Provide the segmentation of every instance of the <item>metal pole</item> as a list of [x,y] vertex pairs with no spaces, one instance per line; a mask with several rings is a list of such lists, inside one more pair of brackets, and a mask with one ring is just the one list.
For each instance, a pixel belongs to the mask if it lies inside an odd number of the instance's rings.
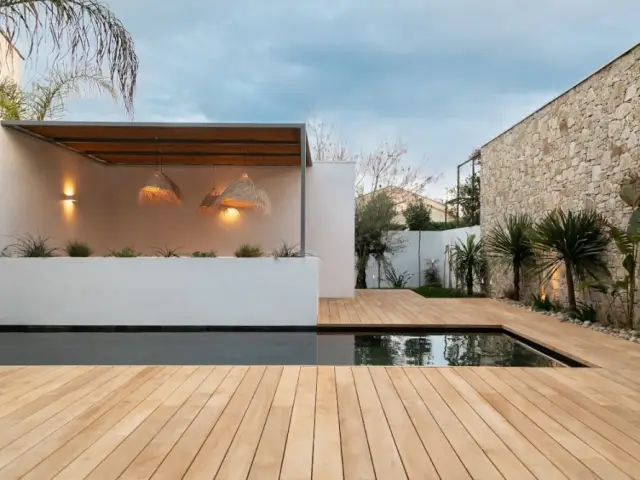
[[306,159],[307,155],[306,148],[306,124],[300,127],[300,139],[301,173],[301,201],[300,224],[300,257],[304,257],[306,254]]
[[[475,156],[472,160],[472,174],[471,178],[472,184],[472,194],[471,192],[472,198],[472,202],[476,203],[475,202],[476,197],[475,194],[476,194],[475,187]],[[474,214],[476,213],[475,211]],[[474,223],[476,222],[471,222]]]
[[459,226],[460,212],[460,165],[458,165],[457,170],[457,181],[456,202],[456,224],[457,228]]

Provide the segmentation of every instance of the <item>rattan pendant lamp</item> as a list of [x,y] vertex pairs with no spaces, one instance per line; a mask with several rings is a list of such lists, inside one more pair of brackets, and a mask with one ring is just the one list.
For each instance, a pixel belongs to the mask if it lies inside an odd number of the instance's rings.
[[179,188],[162,170],[162,157],[160,152],[159,157],[159,164],[158,168],[140,190],[138,197],[140,204],[172,204],[177,205],[182,203],[182,196]]
[[248,209],[258,211],[268,216],[271,211],[271,205],[270,200],[265,191],[257,187],[245,172],[240,179],[230,184],[215,200],[213,204],[217,209],[235,208],[239,210],[243,210]]
[[[216,213],[219,209],[214,205],[216,200],[220,195],[218,191],[215,187],[215,185],[213,185],[211,190],[206,194],[201,203],[198,209],[199,213]],[[212,165],[213,176],[215,181],[215,165]]]

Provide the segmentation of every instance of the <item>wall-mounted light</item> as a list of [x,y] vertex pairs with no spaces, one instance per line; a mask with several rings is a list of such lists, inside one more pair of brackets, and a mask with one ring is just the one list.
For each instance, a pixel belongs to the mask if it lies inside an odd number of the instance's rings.
[[70,203],[75,203],[77,202],[77,198],[76,195],[68,194],[63,194],[62,197],[62,201]]

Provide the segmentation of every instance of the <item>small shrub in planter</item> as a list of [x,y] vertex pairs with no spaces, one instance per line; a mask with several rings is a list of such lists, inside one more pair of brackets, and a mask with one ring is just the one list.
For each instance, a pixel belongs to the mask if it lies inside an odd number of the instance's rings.
[[583,302],[577,301],[577,310],[575,311],[569,312],[569,317],[582,321],[597,322],[597,314],[596,310],[593,306]]
[[271,255],[275,258],[281,258],[300,257],[300,251],[297,245],[290,245],[283,241],[281,246],[273,251]]
[[17,257],[45,258],[50,257],[55,257],[58,249],[48,245],[49,237],[34,237],[30,235],[21,236],[16,238],[16,242],[8,247],[8,251],[12,251]]
[[216,252],[212,250],[208,251],[197,251],[192,253],[190,257],[197,258],[216,258],[217,256]]
[[171,258],[180,257],[180,254],[177,252],[180,247],[174,248],[170,248],[166,246],[162,248],[157,248],[155,254],[159,257]]
[[78,241],[69,241],[65,249],[66,252],[69,257],[90,257],[93,253],[91,249],[87,243]]
[[531,305],[534,310],[543,311],[555,311],[554,305],[551,301],[549,297],[547,296],[542,297],[541,295],[537,295],[533,294],[531,298]]
[[124,258],[132,258],[139,257],[140,253],[135,251],[132,247],[126,247],[121,250],[111,250],[109,251],[107,256],[111,257]]
[[261,247],[256,245],[246,244],[241,244],[235,252],[235,256],[239,258],[255,258],[264,256],[264,252]]

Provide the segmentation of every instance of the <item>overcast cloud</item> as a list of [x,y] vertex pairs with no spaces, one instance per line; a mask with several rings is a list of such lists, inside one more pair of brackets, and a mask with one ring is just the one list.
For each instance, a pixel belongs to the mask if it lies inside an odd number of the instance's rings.
[[[408,161],[416,163],[426,158],[428,172],[442,177],[429,193],[439,198],[445,187],[455,182],[455,167],[476,148],[639,41],[640,2],[636,0],[480,0],[330,0],[318,1],[296,0],[184,0],[178,3],[153,0],[109,0],[109,4],[134,36],[141,64],[135,119],[141,121],[286,121],[299,122],[315,117],[333,124],[337,134],[355,151],[371,149],[382,141],[401,137],[409,147]],[[126,120],[124,113],[102,99],[73,103],[68,120]]]

